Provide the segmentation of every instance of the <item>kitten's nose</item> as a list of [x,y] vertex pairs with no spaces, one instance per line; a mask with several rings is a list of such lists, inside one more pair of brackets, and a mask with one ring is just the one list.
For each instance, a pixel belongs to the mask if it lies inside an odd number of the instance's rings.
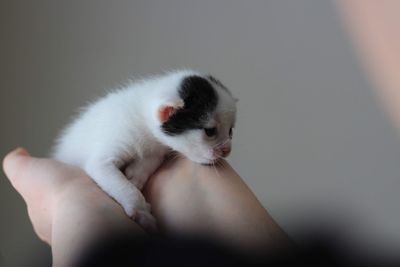
[[230,154],[231,150],[231,144],[225,144],[227,145],[223,145],[220,149],[221,155],[222,157],[226,157]]

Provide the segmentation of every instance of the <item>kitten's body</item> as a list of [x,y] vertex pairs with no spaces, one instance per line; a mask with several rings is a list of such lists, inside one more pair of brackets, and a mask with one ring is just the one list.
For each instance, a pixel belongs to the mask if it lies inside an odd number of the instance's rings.
[[[126,213],[144,227],[151,229],[155,227],[155,221],[150,212],[150,208],[140,191],[150,175],[159,167],[170,148],[178,151],[194,161],[201,163],[209,163],[230,153],[230,139],[225,138],[232,132],[227,132],[233,126],[235,114],[235,101],[227,90],[213,78],[190,71],[179,71],[162,76],[158,76],[133,84],[109,94],[88,106],[80,116],[64,130],[55,148],[54,157],[59,160],[82,168],[92,177],[101,188],[122,205]],[[216,140],[208,140],[203,131],[207,127],[220,127],[221,134],[214,136]]]

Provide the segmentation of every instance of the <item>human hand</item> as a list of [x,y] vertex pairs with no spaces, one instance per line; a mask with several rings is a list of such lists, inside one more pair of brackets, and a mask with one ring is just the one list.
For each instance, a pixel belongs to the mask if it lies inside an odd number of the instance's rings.
[[[143,193],[152,206],[152,213],[156,218],[162,232],[166,234],[192,234],[206,236],[223,241],[232,246],[244,250],[252,251],[256,249],[276,248],[287,242],[287,237],[262,206],[252,192],[234,170],[225,162],[217,166],[205,166],[194,163],[186,159],[181,158],[164,164],[149,180]],[[8,153],[3,162],[3,167],[12,184],[26,201],[30,218],[38,236],[52,246],[53,261],[55,266],[67,266],[72,265],[70,261],[79,257],[79,253],[90,247],[92,241],[121,230],[140,234],[144,234],[140,227],[125,214],[121,206],[101,190],[83,170],[49,159],[32,158],[24,149],[18,149]]]
[[54,266],[69,266],[70,260],[78,258],[80,253],[93,241],[111,232],[125,229],[141,234],[142,230],[131,220],[125,214],[121,206],[106,195],[82,170],[51,159],[37,158],[31,157],[26,150],[19,148],[9,153],[3,160],[3,168],[10,181],[26,202],[30,219],[38,236],[52,247]]

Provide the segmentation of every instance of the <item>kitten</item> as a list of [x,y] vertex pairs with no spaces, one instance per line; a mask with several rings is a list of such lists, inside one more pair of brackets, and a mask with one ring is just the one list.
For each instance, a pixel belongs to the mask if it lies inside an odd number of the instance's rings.
[[236,100],[222,83],[213,77],[204,75],[190,70],[182,70],[142,80],[110,93],[91,104],[63,131],[56,144],[53,155],[55,159],[83,168],[98,186],[118,202],[129,216],[147,230],[155,230],[156,222],[150,211],[150,207],[140,191],[149,177],[163,161],[166,154],[172,149],[182,154],[193,161],[202,164],[212,164],[220,158],[228,156],[231,150],[232,127],[234,127],[236,112]]

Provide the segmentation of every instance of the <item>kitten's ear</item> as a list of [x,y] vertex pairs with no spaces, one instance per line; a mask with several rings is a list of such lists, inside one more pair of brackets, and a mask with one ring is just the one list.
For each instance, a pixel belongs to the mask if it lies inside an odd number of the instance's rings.
[[181,99],[175,99],[177,100],[169,101],[168,101],[159,107],[158,112],[158,118],[161,123],[163,123],[167,121],[178,109],[183,108],[184,104],[183,100]]

